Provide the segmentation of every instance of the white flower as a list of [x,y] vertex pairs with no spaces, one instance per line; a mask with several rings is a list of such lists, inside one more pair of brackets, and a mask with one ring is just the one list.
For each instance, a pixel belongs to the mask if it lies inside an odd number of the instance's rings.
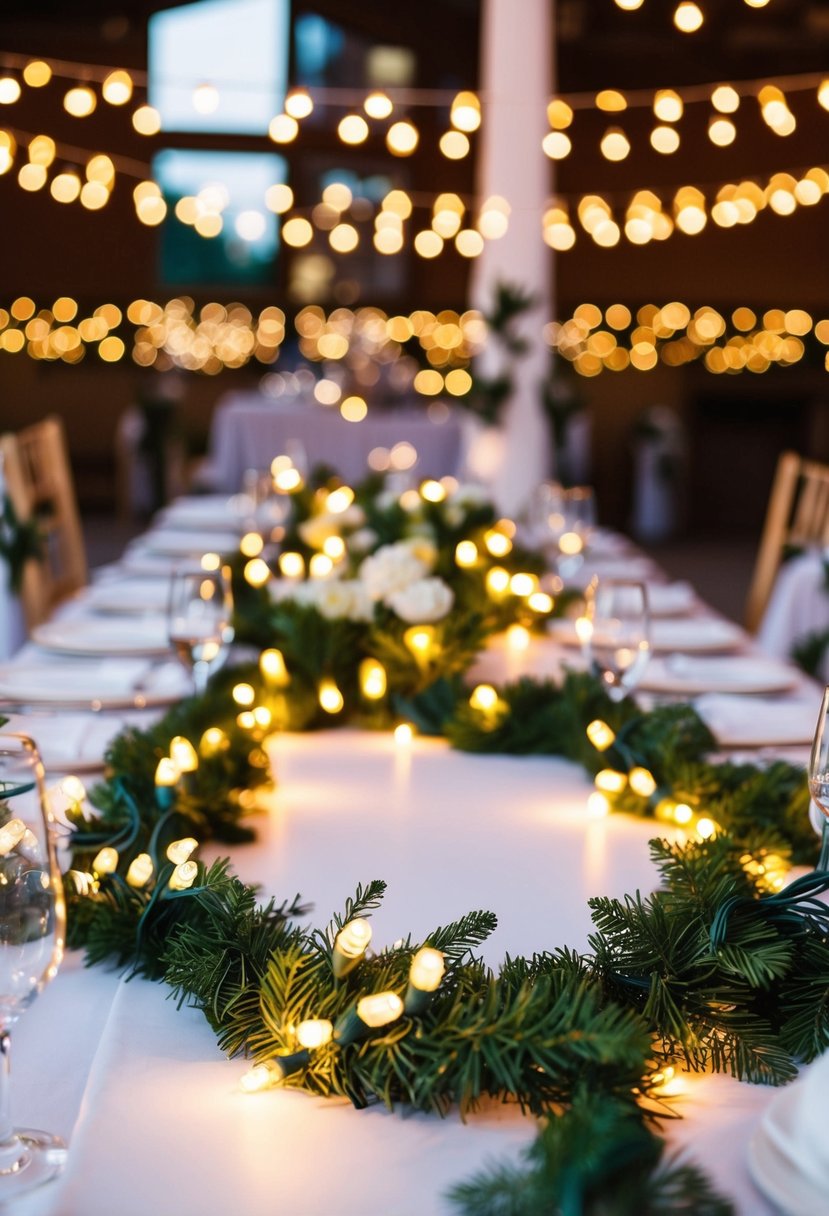
[[417,555],[418,542],[398,542],[394,544],[382,546],[373,554],[365,558],[359,567],[359,575],[371,600],[381,600],[423,578],[429,572],[429,564]]
[[451,609],[454,601],[453,591],[442,579],[434,577],[419,580],[385,597],[386,604],[403,620],[410,623],[424,623],[437,621],[446,616]]
[[294,583],[287,580],[275,580],[271,585],[271,597],[278,602],[290,600],[300,605],[313,608],[328,620],[346,619],[363,622],[372,620],[374,607],[363,584],[356,580],[341,580],[335,579],[309,580]]
[[374,547],[378,539],[377,533],[372,529],[367,527],[358,529],[347,540],[347,544],[349,549],[356,553],[365,553]]

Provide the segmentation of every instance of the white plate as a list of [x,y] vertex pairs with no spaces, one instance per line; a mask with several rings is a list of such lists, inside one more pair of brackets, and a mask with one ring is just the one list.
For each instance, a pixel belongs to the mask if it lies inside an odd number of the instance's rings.
[[799,674],[791,667],[778,660],[752,654],[748,655],[702,658],[678,656],[667,659],[652,658],[645,670],[639,684],[643,690],[689,696],[709,692],[753,694],[784,692],[796,686]]
[[33,641],[44,648],[57,653],[88,656],[151,655],[159,656],[169,653],[166,616],[154,615],[135,620],[102,620],[95,617],[59,619],[46,622],[34,628],[31,635]]
[[136,577],[124,579],[111,579],[92,586],[84,593],[82,603],[87,607],[99,613],[129,615],[165,612],[168,604],[170,583],[167,577],[146,578]]
[[159,529],[145,533],[141,540],[142,546],[149,553],[175,557],[181,556],[199,558],[206,553],[235,553],[239,546],[239,537],[235,532]]
[[139,659],[64,659],[56,657],[41,662],[21,661],[0,665],[0,703],[87,708],[98,710],[140,708],[170,704],[189,694],[191,687],[187,672],[175,661],[161,664]]
[[[803,1081],[788,1085],[773,1099],[748,1146],[747,1157],[749,1172],[760,1190],[786,1216],[822,1216],[829,1208],[829,1176],[825,1185],[818,1187],[801,1171],[785,1151],[785,1147],[794,1112],[802,1097]],[[822,1113],[825,1119],[825,1104]]]
[[[744,642],[745,636],[740,628],[730,622],[714,617],[699,617],[683,619],[659,619],[651,622],[651,650],[659,652],[687,652],[704,653],[733,650]],[[550,636],[562,644],[580,646],[574,622],[569,619],[551,620],[549,628]]]

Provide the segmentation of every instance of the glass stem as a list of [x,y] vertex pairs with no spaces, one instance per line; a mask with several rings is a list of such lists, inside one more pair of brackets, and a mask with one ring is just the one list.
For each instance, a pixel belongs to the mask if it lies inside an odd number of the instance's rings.
[[0,1145],[6,1145],[15,1138],[10,1113],[10,1049],[11,1041],[9,1031],[5,1028],[0,1031]]
[[824,817],[822,828],[821,847],[818,862],[816,867],[818,871],[829,871],[829,819]]
[[198,661],[194,663],[193,672],[193,678],[195,695],[200,696],[206,691],[209,673],[209,666],[207,662],[202,661]]

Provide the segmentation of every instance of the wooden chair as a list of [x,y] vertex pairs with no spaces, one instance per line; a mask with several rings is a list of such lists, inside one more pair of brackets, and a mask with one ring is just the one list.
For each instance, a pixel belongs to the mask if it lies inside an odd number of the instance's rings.
[[57,417],[49,417],[14,434],[10,433],[0,436],[7,490],[17,516],[22,520],[36,519],[43,541],[43,560],[29,562],[24,572],[21,597],[26,624],[29,629],[49,616],[56,604],[85,585],[88,573],[82,532],[62,422]]
[[772,488],[746,606],[746,628],[754,633],[760,624],[787,546],[802,548],[829,545],[829,466],[805,459],[792,452],[783,452],[779,459]]

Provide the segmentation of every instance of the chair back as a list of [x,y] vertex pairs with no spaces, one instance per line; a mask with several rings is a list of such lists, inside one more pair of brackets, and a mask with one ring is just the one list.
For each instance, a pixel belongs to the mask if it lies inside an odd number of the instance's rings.
[[21,597],[26,624],[29,629],[49,616],[56,604],[85,585],[87,581],[87,565],[83,538],[62,422],[57,417],[49,417],[14,434],[10,433],[0,436],[7,491],[16,514],[22,522],[35,518],[43,541],[43,560],[29,561],[24,572]]
[[759,627],[779,569],[787,548],[803,548],[829,545],[829,466],[803,458],[792,452],[783,452],[778,461],[746,607],[746,628],[753,633]]

